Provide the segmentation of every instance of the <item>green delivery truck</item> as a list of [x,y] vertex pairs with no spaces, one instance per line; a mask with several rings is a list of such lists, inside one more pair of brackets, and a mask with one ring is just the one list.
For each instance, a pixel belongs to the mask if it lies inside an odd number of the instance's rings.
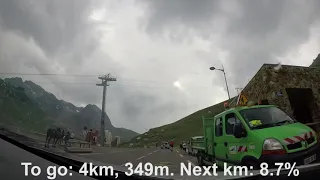
[[223,167],[223,164],[252,166],[255,168],[259,168],[262,162],[268,163],[270,167],[274,166],[276,162],[294,162],[298,165],[308,164],[316,162],[320,158],[318,155],[320,151],[318,140],[315,131],[303,124],[298,122],[290,117],[284,112],[277,107],[272,105],[256,105],[254,106],[238,106],[227,110],[211,118],[203,118],[204,144],[204,148],[199,148],[197,155],[198,165],[217,163],[218,166]]

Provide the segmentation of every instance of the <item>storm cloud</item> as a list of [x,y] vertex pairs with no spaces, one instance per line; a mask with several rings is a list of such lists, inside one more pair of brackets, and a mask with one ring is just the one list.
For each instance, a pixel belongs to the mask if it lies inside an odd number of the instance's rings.
[[[219,60],[226,65],[230,73],[231,83],[241,87],[253,75],[263,62],[274,63],[279,63],[279,57],[285,56],[291,52],[297,51],[301,45],[307,43],[312,38],[316,38],[314,41],[320,42],[319,34],[317,31],[319,27],[320,13],[318,9],[320,6],[320,2],[316,0],[310,1],[300,1],[296,0],[292,1],[285,0],[257,1],[248,0],[238,1],[228,1],[206,0],[202,1],[182,0],[177,0],[170,2],[163,0],[142,1],[148,8],[148,16],[142,25],[146,32],[153,35],[156,34],[166,36],[169,31],[173,37],[182,36],[186,39],[198,36],[212,42],[212,46],[216,46],[226,52],[229,56]],[[317,45],[316,50],[312,56],[315,58],[319,49]],[[180,34],[184,30],[193,33]],[[309,63],[311,59],[303,59]]]
[[26,73],[85,74],[93,76],[21,76],[26,80],[32,80],[57,96],[78,106],[89,104],[95,104],[101,107],[102,88],[97,86],[98,76],[110,73],[117,78],[117,82],[111,82],[107,90],[107,112],[113,124],[118,127],[123,127],[142,132],[149,128],[173,122],[195,111],[225,100],[227,96],[222,72],[209,70],[210,66],[226,69],[230,92],[232,96],[236,94],[235,87],[244,87],[248,81],[264,63],[280,63],[308,66],[320,51],[320,21],[319,1],[285,1],[255,1],[245,0],[241,1],[203,0],[199,1],[187,0],[125,0],[119,1],[89,0],[57,1],[9,0],[1,0],[0,5],[0,72]]

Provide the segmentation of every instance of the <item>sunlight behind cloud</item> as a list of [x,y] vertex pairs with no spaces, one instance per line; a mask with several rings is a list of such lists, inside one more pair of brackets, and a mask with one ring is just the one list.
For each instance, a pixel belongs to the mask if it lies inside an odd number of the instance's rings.
[[175,81],[173,84],[173,86],[179,89],[179,90],[183,90],[183,89],[180,82],[179,81]]
[[105,17],[106,13],[106,9],[96,9],[95,11],[94,9],[89,17],[90,20],[97,21],[103,21]]

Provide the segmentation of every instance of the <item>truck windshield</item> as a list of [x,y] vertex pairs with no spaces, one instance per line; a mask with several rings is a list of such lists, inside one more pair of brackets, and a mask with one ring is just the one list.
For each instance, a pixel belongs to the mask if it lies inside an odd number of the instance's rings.
[[251,129],[259,129],[277,126],[280,126],[289,123],[295,123],[295,121],[291,118],[284,112],[283,111],[276,107],[266,107],[264,108],[256,108],[241,110],[240,113],[241,115],[245,120]]

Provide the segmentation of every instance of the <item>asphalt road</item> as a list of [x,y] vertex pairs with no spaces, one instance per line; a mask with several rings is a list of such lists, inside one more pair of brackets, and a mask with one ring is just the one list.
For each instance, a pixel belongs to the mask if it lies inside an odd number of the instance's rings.
[[133,167],[137,167],[139,163],[145,164],[150,162],[154,166],[168,166],[170,173],[176,174],[180,173],[180,166],[183,162],[187,167],[188,163],[193,167],[196,163],[196,158],[187,154],[184,152],[180,152],[180,150],[176,150],[172,151],[167,149],[153,148],[121,148],[99,147],[93,147],[94,151],[93,153],[83,154],[76,154],[79,156],[85,156],[86,159],[92,159],[92,160],[121,166],[125,166],[125,164],[129,162],[132,163]]
[[58,147],[54,148],[52,147],[48,148],[44,148],[44,142],[39,140],[35,141],[32,139],[24,139],[19,142],[38,148],[57,153],[64,155],[68,155],[72,154],[73,157],[78,157],[84,159],[89,163],[91,161],[99,162],[124,167],[126,170],[126,163],[131,162],[134,168],[138,166],[139,163],[145,164],[150,163],[154,166],[166,166],[169,168],[169,172],[178,175],[180,175],[181,162],[188,166],[189,163],[193,168],[196,164],[196,158],[192,156],[187,154],[179,149],[175,149],[172,151],[168,149],[155,148],[128,148],[106,147],[92,146],[94,152],[90,153],[66,153],[62,147]]
[[[180,152],[180,150],[176,149],[172,152],[173,151],[167,149],[153,148],[125,148],[105,147],[101,147],[93,146],[93,153],[68,153],[64,151],[62,147],[52,148],[44,148],[44,143],[38,140],[35,140],[21,136],[17,136],[9,133],[5,133],[6,136],[17,140],[27,145],[64,155],[67,157],[76,159],[82,162],[92,162],[96,165],[113,165],[118,170],[123,172],[127,172],[125,165],[128,162],[132,163],[133,167],[137,167],[139,163],[145,164],[150,163],[154,166],[167,166],[169,169],[170,175],[169,173],[170,178],[179,179],[192,179],[196,180],[201,178],[201,180],[208,179],[212,179],[239,178],[239,175],[224,176],[222,172],[218,172],[218,176],[213,177],[211,176],[198,176],[190,175],[192,176],[185,175],[187,174],[182,175],[180,169],[182,163],[185,165],[195,166],[196,162],[196,158],[192,156],[188,155],[184,152]],[[0,165],[1,167],[1,162],[5,162],[3,158],[10,160],[17,160],[17,156],[22,156],[19,160],[33,156],[34,155],[24,155],[18,151],[22,151],[17,148],[9,147],[8,143],[3,142],[2,144],[7,144],[8,148],[1,148],[1,154],[8,154],[0,156]],[[4,171],[9,176],[16,173],[9,172],[10,168]],[[251,176],[255,174],[259,174],[259,171],[252,171]],[[13,162],[12,161],[13,165],[17,165],[17,162]],[[20,171],[21,167],[19,168],[14,168]],[[13,149],[17,149],[16,153]],[[7,147],[2,145],[1,147]],[[152,175],[159,176],[154,174]]]
[[[196,158],[187,154],[179,149],[174,149],[173,153],[170,149],[152,148],[128,148],[106,147],[92,146],[93,150],[93,153],[72,153],[72,157],[79,157],[88,161],[93,160],[92,161],[104,163],[119,166],[126,168],[125,164],[129,162],[132,163],[133,167],[137,167],[139,163],[145,164],[150,163],[154,166],[167,166],[170,173],[179,174],[180,172],[181,163],[187,166],[189,164],[194,167],[196,164]],[[32,138],[19,138],[19,141],[30,146],[43,149],[61,154],[70,156],[71,154],[64,151],[62,147],[53,148],[53,147],[48,148],[44,148],[44,137],[34,139],[33,135]],[[11,138],[17,139],[17,137],[13,137]],[[12,136],[9,133],[8,136]]]

